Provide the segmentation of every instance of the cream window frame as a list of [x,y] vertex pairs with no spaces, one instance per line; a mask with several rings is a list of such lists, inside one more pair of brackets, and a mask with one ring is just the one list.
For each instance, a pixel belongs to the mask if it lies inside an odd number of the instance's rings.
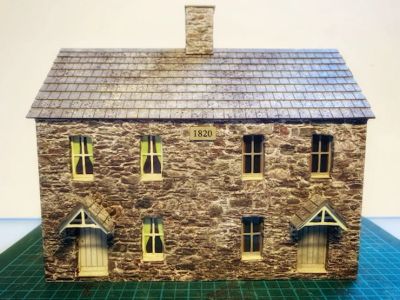
[[[142,137],[150,137],[150,142],[148,146],[151,152],[147,153],[140,153],[141,180],[143,181],[161,181],[162,179],[163,163],[162,164],[163,156],[162,145],[162,141],[160,137],[156,135],[146,135]],[[144,173],[143,167],[144,165],[143,160],[144,160],[149,156],[150,156],[151,168],[151,172],[149,173]],[[154,173],[154,158],[155,156],[160,157],[161,172],[159,173]],[[151,139],[156,139],[157,137],[160,138],[160,142],[161,146],[160,152],[154,152],[153,145],[153,140]],[[142,145],[143,141],[141,139],[141,147],[140,151],[142,151]]]
[[[332,159],[332,150],[333,136],[329,135],[319,134],[315,134],[312,136],[311,145],[311,165],[310,163],[311,178],[330,178]],[[321,164],[321,156],[324,155],[328,155],[327,170],[327,172],[320,172]],[[328,147],[328,151],[322,151],[322,136],[326,136],[329,138]],[[313,158],[314,154],[318,156],[318,169],[317,173],[312,171]],[[312,150],[313,144],[313,139],[314,135],[319,137],[318,146],[318,151],[314,151]]]
[[[80,135],[76,135],[78,136],[70,136],[71,158],[72,179],[76,181],[93,181],[94,179],[94,174],[87,174],[86,171],[86,165],[85,158],[87,157],[92,158],[93,163],[93,171],[94,169],[94,157],[93,153],[84,153],[85,151],[84,142],[84,138],[88,139],[87,140],[87,145],[90,141],[92,145],[92,150],[93,148],[93,141],[91,137]],[[78,158],[82,158],[82,162],[83,174],[77,174],[76,171],[75,163]],[[74,138],[79,138],[80,146],[82,150],[82,153],[74,153],[74,148],[73,146],[74,142]]]
[[[243,219],[242,220],[242,229],[241,236],[242,234],[241,251],[241,259],[244,260],[258,260],[262,259],[262,254],[261,256],[262,251],[263,239],[262,233],[263,227],[263,221],[260,222],[260,231],[258,232],[254,232],[254,222],[250,221],[250,232],[245,232],[245,223]],[[260,237],[260,248],[258,251],[244,251],[245,243],[245,236],[250,236],[250,250],[254,249],[254,245],[253,237],[257,235]]]
[[[262,180],[264,177],[264,136],[255,134],[253,135],[247,135],[243,136],[242,141],[242,180]],[[254,173],[254,158],[256,155],[260,155],[261,159],[260,160],[260,172],[258,173]],[[262,152],[254,152],[254,137],[256,136],[260,136],[262,140],[261,141],[260,145],[261,149],[259,150]],[[245,161],[246,156],[251,156],[251,172],[249,173],[245,173],[246,159]],[[245,152],[246,150],[246,143],[243,138],[247,136],[251,136],[251,152]]]
[[[142,236],[142,245],[143,257],[143,261],[163,261],[165,257],[164,250],[165,250],[164,239],[164,229],[162,235],[159,231],[159,233],[155,233],[155,224],[154,220],[156,219],[159,220],[163,227],[163,225],[162,218],[153,217],[149,217],[144,219],[150,219],[152,228],[150,233],[146,234],[144,232],[144,223],[143,221]],[[159,236],[162,242],[163,252],[161,253],[155,253],[155,239],[158,235]],[[146,237],[152,237],[152,253],[148,253],[146,250],[146,245],[145,243]]]

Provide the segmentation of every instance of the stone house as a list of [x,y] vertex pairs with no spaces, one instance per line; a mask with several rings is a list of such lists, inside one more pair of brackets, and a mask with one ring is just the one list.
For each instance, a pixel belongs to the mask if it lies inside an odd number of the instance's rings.
[[213,6],[186,6],[186,48],[179,49],[61,49],[27,116],[36,120],[45,271],[47,280],[194,280],[300,278],[355,278],[357,274],[367,120],[375,117],[339,52],[331,49],[213,49]]

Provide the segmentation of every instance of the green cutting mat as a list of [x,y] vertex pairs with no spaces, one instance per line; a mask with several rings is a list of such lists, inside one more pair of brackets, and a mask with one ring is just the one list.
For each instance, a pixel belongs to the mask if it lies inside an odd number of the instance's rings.
[[105,282],[90,283],[80,282],[46,283],[44,279],[42,257],[42,244],[40,226],[34,230],[13,246],[0,255],[0,299],[168,299],[334,299],[400,299],[400,241],[383,230],[367,219],[363,219],[362,224],[360,263],[359,275],[357,281],[327,280],[283,280],[261,281],[167,282],[119,282],[115,283]]

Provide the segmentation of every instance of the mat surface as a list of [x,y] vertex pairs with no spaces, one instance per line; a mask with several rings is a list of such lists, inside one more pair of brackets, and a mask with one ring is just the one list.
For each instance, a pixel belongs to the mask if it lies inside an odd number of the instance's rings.
[[362,222],[360,264],[358,278],[355,282],[338,280],[288,280],[252,281],[178,282],[122,282],[114,283],[106,282],[90,283],[80,282],[46,283],[44,279],[42,257],[42,244],[40,226],[34,230],[13,246],[0,255],[0,299],[148,299],[300,299],[400,299],[400,241],[395,238],[370,221],[364,218]]

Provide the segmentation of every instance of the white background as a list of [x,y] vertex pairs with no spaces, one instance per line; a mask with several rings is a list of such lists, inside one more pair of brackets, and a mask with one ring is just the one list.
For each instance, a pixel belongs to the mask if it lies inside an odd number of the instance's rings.
[[52,63],[60,47],[119,48],[184,47],[184,4],[216,4],[214,42],[216,48],[339,48],[372,107],[378,119],[369,121],[367,146],[363,214],[369,216],[389,216],[400,215],[399,179],[400,161],[400,135],[399,131],[400,107],[399,91],[400,85],[400,16],[400,0],[343,0],[327,1],[315,0],[239,1],[227,0],[202,2],[170,0],[125,1],[77,0],[58,1],[52,0],[0,0],[0,212],[0,217],[40,217],[40,208],[34,121],[24,118]]

